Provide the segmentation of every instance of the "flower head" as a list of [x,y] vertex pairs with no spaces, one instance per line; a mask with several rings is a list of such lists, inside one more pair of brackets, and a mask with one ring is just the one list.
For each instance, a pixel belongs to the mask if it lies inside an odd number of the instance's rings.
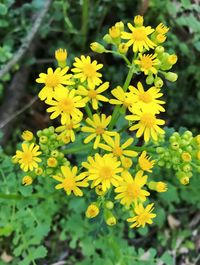
[[64,124],[70,119],[79,120],[81,119],[83,114],[82,113],[79,109],[85,106],[85,104],[81,96],[77,96],[76,93],[75,89],[70,90],[67,88],[60,88],[55,91],[54,96],[54,100],[50,100],[46,101],[47,104],[52,106],[47,109],[47,112],[52,112],[50,118],[53,119],[57,118],[60,114],[61,116],[61,123]]
[[146,151],[143,151],[138,160],[140,168],[144,171],[151,172],[152,172],[152,169],[155,162],[155,160],[150,161],[150,157],[147,156]]
[[156,216],[157,215],[152,213],[152,212],[154,208],[154,204],[153,203],[146,206],[146,208],[145,209],[141,202],[140,204],[136,204],[134,209],[136,216],[132,217],[127,219],[128,222],[132,222],[134,223],[130,226],[131,228],[138,227],[142,226],[143,228],[146,224],[152,224],[152,218],[155,218]]
[[148,50],[151,48],[153,48],[157,45],[153,42],[152,42],[148,36],[155,31],[150,26],[146,27],[142,26],[134,27],[131,23],[127,23],[128,27],[131,31],[131,33],[126,32],[122,32],[122,36],[121,34],[122,39],[127,39],[128,41],[126,44],[130,47],[132,44],[133,46],[133,52],[141,52],[145,49]]
[[16,151],[16,155],[12,158],[15,159],[19,164],[23,171],[27,172],[28,170],[32,171],[33,169],[38,167],[38,162],[41,162],[41,160],[38,156],[42,153],[39,151],[39,147],[38,145],[34,145],[34,143],[29,144],[31,145],[24,143],[22,143],[22,151],[18,150]]
[[159,63],[159,60],[155,57],[158,55],[154,54],[139,54],[139,61],[138,59],[134,60],[134,62],[137,66],[138,64],[140,69],[146,75],[153,74],[157,74],[157,70],[156,67]]
[[25,141],[32,141],[34,136],[33,137],[33,133],[30,131],[27,130],[23,132],[22,135],[22,139]]
[[101,78],[102,74],[97,71],[103,67],[103,65],[102,64],[98,64],[96,60],[92,61],[91,62],[91,58],[89,56],[85,57],[86,56],[82,55],[81,58],[76,57],[75,60],[74,64],[73,64],[75,68],[72,69],[72,72],[74,72],[74,78],[78,78],[80,81],[82,83],[86,81],[87,81],[87,83],[90,88],[94,88],[97,85],[101,84],[102,82],[100,78]]
[[58,162],[56,158],[52,157],[50,157],[49,159],[48,157],[47,164],[49,167],[53,167],[53,168],[57,166]]
[[110,104],[119,105],[123,105],[126,109],[127,107],[129,108],[132,104],[133,103],[132,99],[129,95],[129,93],[124,92],[123,88],[119,86],[116,87],[116,88],[111,91],[112,95],[117,99],[110,99],[109,102]]
[[62,177],[58,176],[53,176],[53,178],[61,183],[56,185],[55,189],[64,189],[67,195],[69,195],[73,192],[75,196],[82,196],[83,194],[83,193],[80,188],[81,187],[87,187],[88,185],[86,178],[85,180],[86,174],[84,173],[80,173],[82,174],[77,175],[78,168],[76,166],[71,169],[69,166],[61,166]]
[[100,183],[102,186],[102,190],[105,191],[111,187],[111,185],[112,185],[116,187],[121,179],[120,172],[122,172],[121,163],[111,154],[106,154],[102,156],[101,157],[98,153],[96,154],[95,154],[94,158],[89,156],[88,158],[88,162],[83,162],[82,165],[84,167],[88,170],[87,175],[88,173],[88,180],[92,180],[92,186],[98,186]]
[[160,89],[159,89],[155,87],[151,87],[147,90],[145,91],[141,82],[138,82],[137,87],[129,86],[130,93],[129,93],[132,99],[132,106],[130,107],[130,111],[134,113],[134,109],[149,110],[150,108],[151,112],[157,113],[165,111],[165,110],[161,105],[166,103],[163,101],[158,99],[164,94],[160,93]]
[[113,139],[109,136],[105,135],[104,138],[106,144],[99,144],[99,147],[110,152],[115,156],[121,158],[124,156],[133,157],[137,156],[137,152],[136,152],[132,150],[126,150],[126,148],[130,146],[133,142],[134,139],[132,138],[130,138],[121,145],[120,142],[120,136],[117,132]]
[[106,115],[102,113],[100,117],[98,114],[94,114],[93,117],[93,119],[87,118],[86,121],[87,124],[91,126],[84,126],[80,129],[84,132],[89,133],[91,134],[89,136],[85,138],[84,143],[86,143],[86,144],[93,140],[95,137],[94,145],[94,149],[96,149],[99,145],[101,138],[105,139],[105,135],[113,136],[117,133],[115,132],[111,132],[106,130],[107,127],[111,120],[111,116],[106,117]]
[[99,213],[99,209],[96,204],[90,204],[87,209],[85,215],[86,213],[86,217],[88,218],[92,218],[96,217]]
[[53,98],[54,96],[54,90],[55,92],[57,88],[64,87],[63,85],[73,85],[74,83],[74,82],[70,80],[72,76],[72,74],[66,74],[69,68],[70,67],[65,67],[64,69],[58,68],[57,68],[54,72],[52,68],[48,68],[47,73],[48,74],[43,73],[39,74],[39,78],[36,79],[36,82],[39,83],[44,83],[45,85],[39,93],[38,95],[41,100],[45,100],[45,99],[49,100]]
[[148,185],[151,190],[154,190],[158,192],[166,192],[167,190],[167,184],[163,182],[159,181],[159,182],[150,181]]
[[106,224],[110,226],[114,226],[117,222],[116,217],[112,216],[108,217],[106,220]]
[[135,176],[135,178],[134,179],[128,171],[126,171],[123,175],[123,181],[118,183],[120,184],[119,185],[115,190],[116,193],[120,193],[114,198],[116,199],[120,199],[121,204],[125,205],[129,207],[131,203],[136,203],[139,201],[140,201],[144,202],[146,199],[146,197],[150,195],[150,193],[142,188],[146,183],[147,181],[147,175],[143,176],[143,172],[142,171],[138,171]]
[[33,180],[31,176],[24,176],[22,180],[22,184],[25,186],[28,186],[32,184]]
[[84,99],[86,103],[90,101],[94,110],[97,110],[98,108],[98,102],[100,101],[107,102],[110,100],[101,94],[103,92],[107,90],[109,86],[109,82],[105,82],[97,88],[89,89],[91,88],[85,88],[84,86],[80,85],[77,91],[77,94],[82,96]]
[[158,134],[164,134],[164,130],[159,127],[158,125],[162,125],[165,123],[164,120],[156,118],[155,114],[154,114],[150,112],[138,110],[134,110],[135,114],[129,115],[128,114],[125,118],[128,120],[133,121],[137,121],[137,124],[134,125],[129,128],[131,130],[137,130],[136,137],[141,137],[144,133],[144,138],[145,142],[148,142],[152,136],[153,140],[157,141],[158,137]]

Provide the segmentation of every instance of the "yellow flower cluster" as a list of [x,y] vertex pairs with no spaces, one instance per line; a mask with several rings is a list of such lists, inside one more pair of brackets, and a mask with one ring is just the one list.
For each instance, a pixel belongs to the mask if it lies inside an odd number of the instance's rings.
[[[174,82],[177,78],[176,74],[169,71],[177,60],[176,55],[167,53],[161,45],[166,39],[166,34],[169,30],[164,24],[159,24],[155,29],[144,25],[144,20],[142,16],[135,16],[134,24],[128,23],[128,32],[123,22],[118,22],[111,27],[103,39],[108,44],[112,44],[113,48],[109,50],[102,44],[95,42],[91,44],[91,50],[100,53],[114,53],[125,61],[129,70],[124,83],[114,87],[107,81],[103,81],[103,76],[100,71],[104,65],[83,54],[75,58],[71,70],[67,63],[67,50],[59,49],[54,53],[58,66],[55,70],[48,68],[46,73],[41,73],[35,82],[43,85],[38,95],[41,101],[45,102],[48,106],[47,110],[52,120],[57,119],[60,125],[56,128],[52,127],[38,132],[39,144],[36,144],[36,138],[31,132],[25,131],[22,135],[22,150],[18,150],[13,158],[13,162],[19,163],[23,171],[28,173],[23,180],[23,185],[31,185],[35,177],[41,175],[51,177],[58,182],[55,188],[64,190],[67,195],[83,196],[83,189],[91,195],[92,200],[85,213],[87,218],[93,218],[102,213],[106,223],[110,226],[115,225],[118,219],[115,213],[117,203],[131,213],[131,217],[126,220],[132,223],[131,227],[143,227],[147,224],[151,224],[156,214],[153,213],[154,203],[147,204],[152,191],[161,192],[167,191],[167,184],[154,174],[153,169],[156,159],[151,160],[149,145],[153,146],[165,132],[160,126],[164,125],[165,121],[157,116],[165,112],[161,89],[163,85],[162,78]],[[88,155],[80,165],[72,166],[68,161],[64,154],[81,153],[87,151]],[[142,75],[145,82],[138,81],[136,85],[131,84],[135,73]],[[189,161],[190,157],[186,153],[181,155],[185,161]],[[140,138],[138,143],[134,136]]]

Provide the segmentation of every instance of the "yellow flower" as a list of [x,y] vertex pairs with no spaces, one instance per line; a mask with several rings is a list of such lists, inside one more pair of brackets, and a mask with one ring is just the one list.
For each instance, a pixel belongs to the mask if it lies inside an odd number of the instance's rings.
[[143,26],[143,22],[144,22],[143,16],[138,15],[134,17],[134,23],[136,27],[140,27]]
[[159,182],[150,181],[148,185],[149,189],[154,190],[158,192],[166,192],[167,190],[167,184],[163,182],[159,181]]
[[92,106],[94,110],[97,110],[98,108],[98,103],[99,101],[108,102],[109,100],[105,96],[99,95],[103,92],[107,90],[109,86],[109,82],[105,82],[97,88],[91,88],[93,89],[88,88],[88,89],[83,86],[80,85],[76,93],[84,98],[85,103],[91,101]]
[[107,151],[112,152],[114,156],[121,158],[124,156],[134,157],[137,156],[137,152],[130,150],[125,150],[126,148],[132,144],[134,140],[133,138],[129,138],[126,142],[121,145],[120,144],[120,136],[117,132],[114,139],[114,140],[109,136],[105,135],[104,138],[106,144],[99,144],[99,147]]
[[109,34],[111,38],[115,39],[120,38],[121,33],[120,28],[116,26],[112,26],[109,30]]
[[106,135],[113,136],[117,133],[115,132],[111,132],[106,130],[107,127],[111,120],[111,116],[106,117],[106,115],[102,113],[100,117],[98,114],[94,114],[93,116],[93,120],[92,120],[89,118],[86,119],[86,123],[91,126],[83,126],[81,129],[82,131],[87,133],[91,133],[89,136],[84,139],[84,143],[86,144],[93,140],[95,137],[94,145],[94,149],[98,148],[101,138],[103,137],[104,140],[105,136]]
[[153,48],[157,45],[151,41],[148,36],[149,35],[154,32],[154,28],[153,30],[150,26],[146,27],[142,26],[138,27],[134,27],[131,23],[127,23],[128,27],[131,31],[131,33],[126,32],[122,32],[121,38],[123,39],[127,39],[129,41],[125,44],[127,44],[129,48],[132,44],[133,46],[133,52],[141,52],[145,49],[148,50],[151,48]]
[[181,155],[182,158],[184,162],[190,162],[192,158],[190,154],[187,152],[183,152]]
[[109,102],[111,104],[118,105],[122,105],[126,108],[130,108],[133,103],[133,101],[129,93],[123,92],[125,91],[121,88],[123,87],[117,86],[116,88],[111,91],[112,95],[117,99],[110,99]]
[[119,185],[115,190],[116,193],[120,193],[114,198],[116,199],[120,199],[120,203],[127,206],[128,208],[132,203],[136,203],[139,201],[138,200],[143,202],[147,199],[145,198],[150,195],[150,193],[142,188],[146,183],[147,181],[147,177],[145,174],[143,177],[143,171],[138,171],[136,174],[134,180],[131,175],[128,171],[123,174],[123,179],[125,179],[121,182],[119,182]]
[[55,131],[59,133],[60,133],[58,137],[58,139],[61,139],[62,140],[67,138],[68,139],[72,141],[73,143],[75,140],[75,136],[74,129],[78,129],[76,128],[80,127],[80,122],[82,118],[78,120],[76,120],[70,119],[69,115],[66,119],[66,124],[63,125],[56,128]]
[[132,132],[132,130],[137,130],[136,137],[141,137],[144,133],[144,138],[145,142],[148,142],[152,136],[153,140],[157,141],[158,137],[158,134],[163,134],[165,133],[163,129],[162,129],[157,125],[162,125],[166,122],[164,120],[156,118],[155,114],[148,112],[141,111],[139,110],[135,110],[135,114],[129,115],[128,114],[125,118],[128,120],[133,121],[137,121],[137,124],[134,125],[129,128]]
[[54,90],[55,92],[57,88],[63,87],[63,85],[72,85],[75,83],[69,79],[72,77],[72,74],[66,74],[69,68],[70,67],[65,67],[64,69],[58,68],[57,68],[54,72],[52,68],[48,68],[47,73],[48,74],[43,73],[39,74],[39,78],[36,79],[36,82],[39,83],[44,83],[45,85],[39,93],[38,95],[41,100],[45,100],[45,99],[49,100],[53,98],[54,94]]
[[129,170],[132,165],[133,164],[132,159],[126,157],[122,157],[121,160],[122,166],[125,172],[126,170],[127,172],[128,168]]
[[164,101],[157,99],[159,98],[163,95],[158,88],[154,87],[150,87],[147,91],[145,91],[141,82],[138,82],[137,87],[129,86],[130,93],[129,93],[132,100],[132,106],[128,109],[132,112],[133,111],[134,113],[134,109],[149,110],[150,108],[151,112],[155,112],[154,113],[164,112],[165,110],[161,105],[166,103]]
[[41,167],[37,167],[39,168],[36,168],[34,172],[35,172],[35,174],[39,176],[40,175],[43,173],[43,169]]
[[102,190],[102,185],[98,185],[97,187],[96,185],[95,191],[97,195],[102,196],[107,192]]
[[97,205],[93,204],[90,204],[87,209],[85,215],[86,213],[86,217],[88,218],[92,218],[96,217],[99,213],[99,207],[98,209]]
[[16,153],[16,154],[13,158],[17,160],[21,167],[23,171],[27,172],[28,170],[32,171],[33,169],[38,167],[38,162],[41,162],[41,159],[37,157],[41,154],[41,152],[37,150],[39,150],[39,146],[38,145],[34,145],[34,143],[29,144],[31,145],[24,143],[22,143],[22,151],[17,150]]
[[72,118],[74,120],[79,120],[81,119],[83,114],[82,113],[79,109],[85,106],[85,104],[81,96],[77,96],[76,93],[75,89],[70,90],[67,88],[60,88],[55,91],[54,96],[54,100],[50,100],[46,101],[47,104],[52,106],[47,109],[47,112],[52,112],[50,118],[53,119],[57,118],[60,114],[61,116],[61,124],[63,124],[64,125],[67,121],[68,120]]
[[160,23],[156,28],[156,32],[160,34],[166,34],[169,30],[168,26],[167,28],[163,23]]
[[106,219],[106,224],[110,226],[114,226],[117,222],[116,218],[113,216],[111,216]]
[[159,64],[159,60],[155,57],[158,55],[154,54],[139,54],[139,61],[138,59],[134,60],[134,63],[137,65],[139,65],[141,71],[144,72],[145,75],[153,74],[157,74],[158,70],[154,67]]
[[33,137],[33,133],[30,131],[27,130],[23,132],[22,135],[22,139],[25,141],[32,141],[34,136]]
[[73,64],[75,68],[72,69],[72,72],[74,72],[74,78],[76,78],[80,79],[81,83],[87,81],[88,84],[90,88],[94,88],[96,85],[100,85],[102,82],[100,78],[102,75],[101,73],[97,72],[97,71],[103,67],[103,64],[97,64],[97,61],[95,60],[91,62],[91,58],[89,56],[85,57],[86,56],[82,55],[81,58],[76,57],[75,60],[74,64]]
[[96,154],[95,154],[94,158],[89,156],[88,158],[88,162],[84,162],[83,161],[82,166],[88,170],[88,175],[87,179],[93,181],[92,183],[92,187],[98,186],[100,183],[102,186],[102,190],[105,191],[111,187],[111,185],[116,186],[114,187],[118,186],[118,182],[123,179],[119,176],[119,173],[123,170],[120,166],[121,163],[111,154],[106,154],[102,156],[101,157],[98,153]]
[[150,161],[150,156],[149,158],[146,154],[146,151],[143,151],[138,160],[140,168],[144,171],[151,172],[152,172],[152,169],[155,162],[155,160]]
[[73,192],[75,196],[82,196],[83,194],[83,193],[79,187],[87,187],[88,185],[88,184],[85,178],[86,174],[84,173],[80,173],[78,176],[77,173],[78,168],[76,166],[71,169],[70,168],[69,166],[61,166],[62,177],[58,176],[53,176],[53,178],[61,183],[56,185],[55,189],[64,189],[67,195],[69,195]]
[[28,186],[32,184],[33,180],[31,176],[24,176],[22,180],[22,184],[25,186]]
[[58,163],[57,159],[53,157],[50,157],[49,159],[48,157],[47,164],[49,167],[56,167]]
[[66,49],[63,49],[59,48],[59,49],[55,51],[55,57],[57,61],[59,66],[62,68],[64,68],[66,65],[67,53]]
[[140,202],[137,206],[136,204],[134,210],[136,214],[136,216],[132,217],[127,219],[128,222],[132,222],[134,223],[130,226],[131,228],[138,227],[142,226],[143,228],[146,224],[152,224],[152,218],[155,218],[156,216],[157,215],[152,213],[152,212],[154,208],[154,204],[148,204],[145,209],[144,207]]

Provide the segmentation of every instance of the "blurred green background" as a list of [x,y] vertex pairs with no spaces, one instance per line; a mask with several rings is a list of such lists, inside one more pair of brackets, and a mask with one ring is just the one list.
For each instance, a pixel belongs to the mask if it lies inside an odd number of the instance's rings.
[[[34,131],[48,127],[51,123],[42,102],[37,101],[37,95],[39,88],[34,81],[40,72],[45,72],[48,67],[56,66],[54,59],[54,52],[58,47],[66,48],[68,52],[68,65],[72,64],[73,58],[82,54],[88,54],[104,64],[103,72],[105,80],[110,81],[112,88],[122,83],[127,73],[127,69],[120,59],[109,55],[104,55],[93,54],[88,45],[95,40],[101,42],[102,38],[113,24],[121,20],[125,23],[132,20],[135,15],[139,14],[144,15],[145,24],[153,27],[162,22],[170,28],[165,46],[168,51],[178,55],[178,61],[173,70],[179,77],[176,83],[165,83],[163,89],[167,105],[165,117],[167,125],[177,130],[181,127],[185,127],[197,135],[200,128],[200,18],[200,5],[198,0],[165,1],[155,0],[144,1],[126,0],[35,0],[31,1],[17,0],[0,0],[0,72],[7,67],[7,63],[16,59],[19,54],[20,46],[23,55],[17,59],[0,79],[0,127],[2,148],[0,152],[0,264],[24,265],[29,264],[80,264],[84,265],[95,264],[115,265],[144,264],[198,264],[199,260],[200,240],[199,229],[200,219],[199,176],[195,174],[189,186],[185,187],[175,186],[172,174],[169,183],[169,192],[157,198],[157,218],[153,227],[132,231],[122,222],[110,230],[97,222],[90,222],[84,219],[84,210],[87,206],[87,200],[69,199],[56,192],[52,197],[52,183],[45,179],[40,179],[34,187],[21,187],[21,175],[11,163],[10,158],[20,140],[20,132],[27,128]],[[46,194],[46,198],[28,197],[32,194],[32,190]],[[34,31],[34,25],[39,28],[34,36],[27,47],[27,39]],[[17,194],[8,200],[5,194]],[[38,18],[43,16],[43,20],[35,24]],[[27,200],[21,199],[27,196]]]

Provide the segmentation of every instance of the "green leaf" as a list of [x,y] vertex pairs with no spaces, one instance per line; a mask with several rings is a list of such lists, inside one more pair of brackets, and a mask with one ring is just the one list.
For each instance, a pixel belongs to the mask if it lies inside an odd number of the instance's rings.
[[164,264],[171,265],[173,265],[173,259],[171,255],[167,252],[166,252],[161,256],[160,260],[164,262]]
[[183,8],[187,9],[191,9],[191,4],[190,0],[181,0],[181,1]]
[[36,248],[32,253],[33,258],[35,259],[42,258],[46,257],[47,253],[47,251],[46,247],[42,246],[40,246]]
[[5,15],[6,15],[8,10],[5,4],[0,3],[0,15],[4,16]]

